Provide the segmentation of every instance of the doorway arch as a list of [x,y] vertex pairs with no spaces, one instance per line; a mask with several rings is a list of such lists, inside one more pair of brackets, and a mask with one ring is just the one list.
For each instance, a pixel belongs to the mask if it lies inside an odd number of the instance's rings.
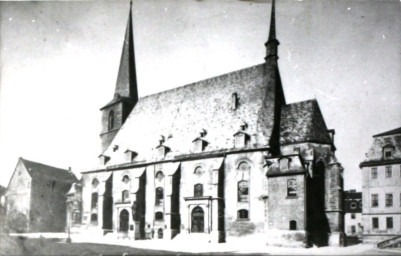
[[204,212],[202,208],[198,206],[192,210],[191,219],[191,232],[194,233],[203,233],[204,231]]
[[120,232],[128,232],[129,224],[129,215],[128,211],[124,209],[120,213],[120,219],[119,217],[120,223],[119,221]]

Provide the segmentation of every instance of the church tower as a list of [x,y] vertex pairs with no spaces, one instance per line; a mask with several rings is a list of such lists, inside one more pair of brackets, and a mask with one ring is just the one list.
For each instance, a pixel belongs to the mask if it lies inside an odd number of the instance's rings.
[[132,21],[132,1],[130,4],[130,9],[121,57],[114,96],[111,101],[100,109],[102,113],[102,117],[101,121],[102,125],[102,129],[100,134],[101,144],[101,154],[105,151],[114,138],[138,100],[137,83],[134,50],[134,43]]
[[280,154],[280,146],[279,142],[280,132],[279,134],[280,126],[280,120],[281,110],[282,106],[286,104],[285,98],[283,90],[280,76],[278,66],[278,48],[279,42],[276,38],[275,8],[275,0],[272,0],[272,4],[270,26],[268,40],[265,44],[266,49],[265,64],[265,72],[264,76],[266,80],[268,90],[266,95],[265,102],[267,109],[274,109],[274,113],[271,119],[266,121],[270,123],[272,129],[272,133],[270,138],[269,145],[275,154]]

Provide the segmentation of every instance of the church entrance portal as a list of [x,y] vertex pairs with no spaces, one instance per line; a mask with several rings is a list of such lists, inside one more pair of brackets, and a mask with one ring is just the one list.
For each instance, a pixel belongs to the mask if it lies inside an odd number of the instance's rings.
[[129,222],[129,214],[127,210],[122,210],[120,214],[120,232],[128,232]]
[[201,207],[197,207],[193,209],[191,217],[191,232],[194,233],[203,233],[204,231],[204,212],[202,208]]

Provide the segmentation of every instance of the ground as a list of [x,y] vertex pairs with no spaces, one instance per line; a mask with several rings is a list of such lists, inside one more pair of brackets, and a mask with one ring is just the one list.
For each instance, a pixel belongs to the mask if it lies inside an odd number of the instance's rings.
[[161,240],[157,241],[142,241],[107,239],[108,242],[100,238],[90,237],[84,238],[77,235],[72,235],[72,243],[66,243],[67,234],[47,234],[24,234],[0,235],[0,255],[97,255],[184,255],[188,255],[192,254],[201,255],[274,255],[357,255],[401,255],[401,249],[382,250],[376,249],[373,245],[359,244],[341,248],[335,247],[307,248],[291,248],[260,246],[255,246],[248,243],[204,244],[203,245],[187,243],[174,244],[174,242]]

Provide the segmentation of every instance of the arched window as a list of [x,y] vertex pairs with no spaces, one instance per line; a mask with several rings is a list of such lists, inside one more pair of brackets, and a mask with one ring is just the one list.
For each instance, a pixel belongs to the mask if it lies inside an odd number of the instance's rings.
[[91,200],[91,209],[97,208],[98,202],[98,193],[96,192],[94,193],[92,193]]
[[203,185],[201,184],[196,184],[194,187],[194,197],[199,197],[203,196]]
[[249,196],[248,189],[248,181],[244,180],[243,180],[239,182],[238,183],[238,201],[241,202],[247,202],[248,200],[248,194]]
[[128,175],[124,175],[123,179],[121,180],[125,183],[127,183],[131,180],[130,179]]
[[122,190],[122,201],[125,202],[129,201],[129,191],[128,190],[124,190],[123,192]]
[[291,179],[287,180],[287,196],[297,196],[297,184],[295,179]]
[[203,168],[200,166],[199,166],[195,168],[194,174],[199,177],[203,175],[204,171],[203,173]]
[[163,212],[156,212],[155,215],[155,220],[160,221],[162,221],[164,218]]
[[156,178],[160,183],[164,178],[164,173],[162,171],[158,171],[156,174]]
[[292,230],[297,230],[297,222],[295,220],[291,220],[289,223],[289,229]]
[[251,166],[246,162],[241,162],[238,166],[238,170],[240,173],[244,173],[248,174],[251,168]]
[[162,187],[158,187],[157,189],[156,187],[156,198],[155,202],[156,206],[160,206],[163,205],[164,197],[164,192]]
[[95,188],[99,185],[99,181],[95,178],[96,179],[93,179],[92,183],[92,187]]
[[249,219],[248,214],[248,210],[242,209],[238,211],[237,214],[237,218],[240,219]]
[[157,234],[158,232],[158,238],[161,239],[163,238],[163,229],[161,228],[159,228]]
[[114,129],[114,113],[112,110],[109,112],[108,121],[108,130],[110,130]]

